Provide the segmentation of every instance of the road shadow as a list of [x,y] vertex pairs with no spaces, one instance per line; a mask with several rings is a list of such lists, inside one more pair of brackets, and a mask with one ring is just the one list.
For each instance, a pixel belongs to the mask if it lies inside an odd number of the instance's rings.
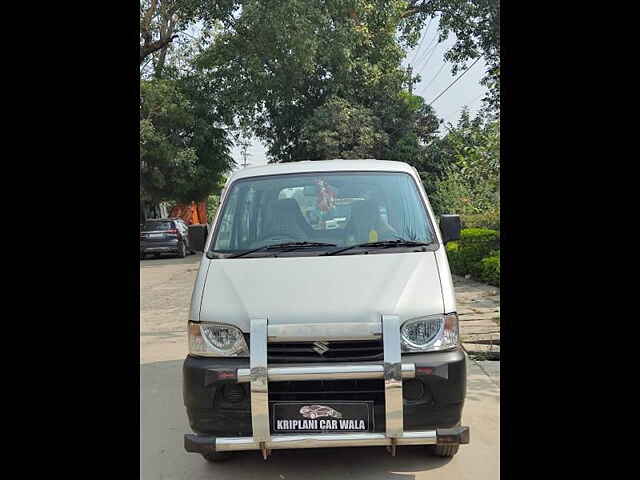
[[470,401],[477,401],[481,402],[487,400],[500,401],[499,376],[491,378],[485,374],[477,363],[470,359],[467,359],[467,388],[465,402]]
[[473,400],[474,401],[481,401],[489,399],[499,401],[500,397],[499,389],[493,384],[489,386],[488,385],[486,377],[481,379],[479,376],[471,376],[467,378],[467,391],[465,401]]
[[351,477],[370,480],[412,480],[424,472],[440,469],[448,464],[458,462],[461,454],[451,459],[430,456],[427,446],[398,446],[396,457],[392,457],[384,447],[365,447],[281,450],[275,450],[266,462],[257,451],[236,452],[230,460],[220,463],[208,463],[200,455],[184,452],[183,433],[191,433],[182,399],[182,360],[174,360],[141,364],[141,462],[144,479],[200,479],[233,480],[258,478],[266,480],[294,480],[347,478]]

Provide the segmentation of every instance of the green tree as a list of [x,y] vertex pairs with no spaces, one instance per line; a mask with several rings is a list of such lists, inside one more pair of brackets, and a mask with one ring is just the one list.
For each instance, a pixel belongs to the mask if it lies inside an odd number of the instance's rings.
[[[231,144],[215,89],[210,88],[206,81],[193,66],[193,59],[210,40],[215,31],[214,24],[222,19],[226,21],[237,2],[200,0],[150,0],[141,2],[141,62],[145,53],[148,60],[146,69],[141,67],[140,155],[141,199],[153,202],[166,201],[187,202],[203,200],[216,189],[221,176],[230,169],[234,162],[229,154]],[[196,38],[186,32],[177,39],[170,39],[153,51],[144,49],[151,39],[166,39],[167,32],[178,35],[198,20],[203,26]]]
[[368,109],[357,105],[353,105],[344,99],[336,98],[331,98],[323,105],[315,110],[310,118],[306,121],[301,130],[301,143],[306,151],[306,157],[311,160],[317,160],[337,158],[353,159],[358,158],[380,158],[384,148],[388,143],[388,136],[381,128],[380,120]]
[[215,119],[205,104],[199,101],[197,87],[185,80],[181,81],[170,79],[141,80],[141,93],[144,100],[141,111],[140,128],[140,151],[141,193],[144,199],[153,201],[176,200],[181,202],[200,201],[215,189],[223,172],[228,170],[233,161],[229,154],[230,143],[224,130],[214,126]]
[[432,183],[432,202],[435,210],[440,213],[476,214],[499,210],[500,200],[500,120],[487,119],[477,115],[473,120],[465,109],[456,126],[450,125],[448,134],[438,143],[439,153],[443,167],[440,175],[436,175],[429,178]]
[[390,137],[389,145],[382,158],[406,162],[417,168],[421,166],[423,161],[425,146],[434,141],[437,137],[440,122],[431,106],[426,105],[422,97],[410,94],[407,90],[401,90],[394,101],[387,104],[385,108],[381,108],[381,114]]
[[140,122],[140,158],[141,192],[145,200],[157,202],[172,199],[171,195],[177,175],[183,170],[192,171],[196,161],[195,151],[186,140],[186,133],[192,121],[187,98],[179,90],[174,82],[156,80],[152,81],[142,81],[140,87],[143,100]]
[[390,105],[400,101],[399,94],[408,83],[408,75],[399,65],[405,53],[396,38],[396,30],[407,3],[402,1],[329,0],[322,2],[310,2],[302,0],[274,0],[270,2],[244,1],[241,14],[231,28],[227,28],[217,36],[210,48],[199,59],[199,64],[226,103],[226,110],[231,111],[239,125],[251,127],[256,136],[265,141],[271,161],[288,161],[305,159],[308,143],[302,141],[302,128],[331,98],[341,98],[354,107],[369,109],[380,119],[382,129],[386,132],[393,122],[385,115]]
[[211,25],[217,22],[228,23],[233,22],[233,13],[238,7],[238,1],[230,0],[140,0],[140,65],[152,55],[157,54],[155,63],[156,71],[161,72],[164,64],[167,48],[189,27],[199,22],[205,25]]
[[436,184],[443,176],[448,165],[454,161],[454,156],[450,144],[446,138],[436,138],[422,149],[417,157],[414,165],[419,172],[427,193],[430,199],[436,190]]

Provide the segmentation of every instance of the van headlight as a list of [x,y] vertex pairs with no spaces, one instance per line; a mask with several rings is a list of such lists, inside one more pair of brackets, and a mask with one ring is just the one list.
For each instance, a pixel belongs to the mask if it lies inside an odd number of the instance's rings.
[[444,314],[421,317],[405,321],[401,326],[402,352],[418,352],[448,350],[459,346],[459,335],[458,318],[456,313]]
[[249,355],[249,349],[244,338],[242,331],[236,327],[231,325],[203,322],[200,323],[189,321],[188,330],[189,354],[199,356],[226,357],[241,357]]

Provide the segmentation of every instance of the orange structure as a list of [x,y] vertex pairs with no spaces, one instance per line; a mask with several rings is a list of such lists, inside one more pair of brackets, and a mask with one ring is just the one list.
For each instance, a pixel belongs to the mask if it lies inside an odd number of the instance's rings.
[[192,201],[190,205],[182,204],[177,205],[170,211],[170,216],[181,218],[187,225],[198,224],[208,224],[207,213],[207,201],[205,200],[197,203]]

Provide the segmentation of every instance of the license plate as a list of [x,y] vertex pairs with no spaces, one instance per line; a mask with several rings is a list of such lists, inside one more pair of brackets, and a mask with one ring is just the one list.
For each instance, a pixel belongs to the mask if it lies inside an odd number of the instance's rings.
[[373,402],[276,402],[271,405],[271,424],[273,433],[297,433],[346,432],[370,432],[374,430],[373,414]]
[[160,238],[164,237],[164,234],[160,233],[157,233],[153,234],[149,234],[148,237],[151,238]]

